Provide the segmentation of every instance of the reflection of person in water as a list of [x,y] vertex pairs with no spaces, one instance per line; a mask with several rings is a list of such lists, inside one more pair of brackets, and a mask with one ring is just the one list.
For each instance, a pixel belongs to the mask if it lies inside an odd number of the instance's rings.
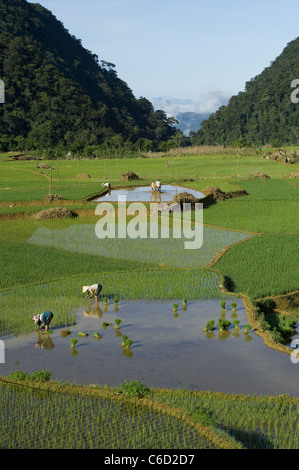
[[97,305],[96,307],[89,307],[88,310],[84,310],[84,316],[91,316],[95,318],[101,318],[103,316],[103,312],[101,308]]
[[38,349],[44,349],[51,350],[54,348],[54,344],[49,334],[44,334],[38,333],[38,340],[39,341],[35,342],[35,348]]

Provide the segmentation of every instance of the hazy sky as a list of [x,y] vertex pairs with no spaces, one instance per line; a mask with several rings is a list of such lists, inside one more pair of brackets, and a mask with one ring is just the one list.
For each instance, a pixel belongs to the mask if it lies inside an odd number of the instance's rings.
[[50,10],[64,25],[68,31],[82,41],[83,46],[98,55],[99,59],[115,63],[117,76],[126,82],[137,98],[143,96],[154,102],[154,98],[162,98],[159,102],[185,110],[208,112],[216,110],[227,98],[244,90],[245,82],[262,72],[282,51],[287,44],[299,35],[299,0],[83,0],[40,0],[39,3]]

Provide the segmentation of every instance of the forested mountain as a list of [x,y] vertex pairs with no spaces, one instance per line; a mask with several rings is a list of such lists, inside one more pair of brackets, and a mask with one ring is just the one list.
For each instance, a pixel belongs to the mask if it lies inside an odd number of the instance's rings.
[[193,144],[232,144],[238,141],[242,143],[249,143],[257,145],[272,143],[272,145],[299,144],[299,105],[291,101],[291,93],[297,94],[296,89],[291,87],[293,80],[299,79],[299,37],[289,43],[282,52],[263,72],[246,83],[245,91],[231,98],[226,106],[221,107],[206,120],[202,122],[200,130],[190,136]]
[[161,141],[165,141],[177,132],[172,118],[168,118],[165,112],[160,110],[155,111],[152,104],[145,98],[136,99],[127,84],[117,76],[114,64],[101,60],[94,54],[83,47],[80,40],[70,34],[53,14],[39,4],[28,3],[24,0],[0,0],[0,79],[5,83],[5,103],[0,105],[0,150],[48,149],[55,148],[80,151],[89,146],[113,145],[118,146],[156,147]]

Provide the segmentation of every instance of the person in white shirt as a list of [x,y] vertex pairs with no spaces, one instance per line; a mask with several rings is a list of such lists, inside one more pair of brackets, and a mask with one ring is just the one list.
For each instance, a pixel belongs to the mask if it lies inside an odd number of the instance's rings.
[[100,281],[98,284],[94,284],[89,286],[83,286],[83,294],[86,294],[84,299],[86,300],[91,299],[94,295],[97,303],[98,301],[98,297],[102,289],[102,284],[101,286]]

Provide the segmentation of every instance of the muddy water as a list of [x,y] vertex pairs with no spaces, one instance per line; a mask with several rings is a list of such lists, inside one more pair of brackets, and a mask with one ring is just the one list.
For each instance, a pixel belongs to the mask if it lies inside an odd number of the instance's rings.
[[154,202],[158,203],[163,202],[167,202],[173,199],[176,194],[186,191],[190,194],[199,199],[204,197],[204,194],[198,191],[181,187],[169,185],[163,185],[161,192],[153,191],[151,190],[150,186],[140,187],[135,187],[116,190],[112,190],[105,195],[95,200],[96,201],[108,201],[113,202],[118,201],[118,195],[126,196],[126,201],[131,202]]
[[[35,344],[38,340],[37,333],[16,337],[4,338],[5,350],[5,363],[0,365],[0,374],[5,375],[17,369],[31,373],[35,370],[45,369],[53,371],[53,379],[84,384],[118,385],[126,380],[139,380],[151,387],[184,388],[188,389],[222,391],[230,393],[266,394],[287,393],[293,396],[298,396],[299,374],[299,364],[292,363],[289,356],[266,347],[262,339],[252,332],[247,336],[243,334],[247,319],[242,301],[237,299],[238,306],[235,316],[229,306],[224,317],[231,320],[235,317],[240,320],[241,330],[237,333],[230,327],[227,335],[221,336],[217,327],[213,333],[206,333],[202,331],[208,320],[214,319],[216,324],[221,315],[221,309],[218,300],[199,301],[189,302],[186,310],[182,310],[182,303],[178,300],[179,308],[176,315],[173,311],[173,302],[121,302],[117,312],[113,303],[106,310],[101,301],[99,309],[95,309],[93,304],[88,308],[82,308],[77,311],[77,324],[70,326],[71,334],[67,337],[61,337],[61,328],[55,327],[47,342]],[[115,318],[122,318],[120,332],[134,341],[129,354],[125,354],[121,346],[122,340],[113,327]],[[70,347],[70,337],[76,337],[78,341],[74,356]],[[103,338],[96,341],[92,335],[97,330]],[[77,335],[80,330],[90,335],[82,338]],[[103,322],[111,322],[113,326],[103,327]]]

